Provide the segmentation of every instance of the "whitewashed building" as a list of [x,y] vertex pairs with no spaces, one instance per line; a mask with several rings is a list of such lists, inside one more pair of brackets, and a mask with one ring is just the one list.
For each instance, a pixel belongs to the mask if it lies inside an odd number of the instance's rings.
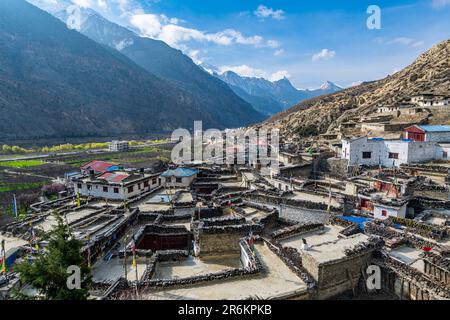
[[422,93],[424,94],[419,94],[414,96],[411,98],[411,102],[417,105],[424,107],[442,106],[446,106],[450,105],[450,97],[443,95],[436,94],[430,93]]
[[342,152],[341,157],[348,160],[348,166],[359,165],[393,167],[397,167],[403,164],[418,163],[443,159],[445,154],[442,147],[436,142],[420,142],[408,140],[386,140],[379,138],[369,139],[366,137],[342,140]]
[[450,125],[414,125],[409,127],[405,128],[405,137],[411,140],[419,142],[450,142]]
[[373,214],[375,219],[379,219],[382,220],[387,219],[387,218],[392,216],[393,217],[404,218],[406,217],[407,207],[407,202],[402,203],[397,205],[395,204],[373,203]]
[[176,168],[178,169],[168,170],[164,172],[160,175],[160,183],[162,186],[175,187],[189,187],[196,178],[199,172],[197,169],[187,168]]
[[95,197],[114,200],[127,200],[148,191],[154,189],[159,186],[158,175],[153,175],[141,173],[133,173],[121,171],[117,171],[113,172],[107,172],[100,175],[92,175],[78,179],[74,183],[74,191],[82,196],[89,197]]
[[129,142],[127,141],[119,141],[115,140],[109,143],[109,150],[115,152],[121,151],[125,151],[130,149]]

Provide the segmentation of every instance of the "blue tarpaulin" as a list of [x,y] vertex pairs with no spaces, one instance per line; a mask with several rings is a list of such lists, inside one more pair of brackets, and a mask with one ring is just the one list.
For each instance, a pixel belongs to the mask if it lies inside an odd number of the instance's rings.
[[363,230],[364,232],[364,223],[368,221],[372,221],[373,220],[372,218],[368,218],[356,216],[338,216],[338,217],[346,220],[349,221],[359,224],[362,231]]

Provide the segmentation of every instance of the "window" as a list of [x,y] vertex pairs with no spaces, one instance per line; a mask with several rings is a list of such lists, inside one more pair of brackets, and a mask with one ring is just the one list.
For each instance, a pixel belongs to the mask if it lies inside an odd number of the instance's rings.
[[445,151],[443,151],[443,158],[447,158],[448,156],[447,152]]
[[108,191],[108,187],[106,186],[103,187],[103,192],[107,193]]
[[134,186],[130,186],[129,188],[128,186],[128,193],[132,193],[134,190]]
[[382,210],[381,215],[384,217],[388,216],[387,215],[387,211],[386,210]]
[[156,184],[157,183],[157,179],[155,178],[153,179],[152,180],[152,184]]
[[397,153],[393,153],[389,152],[389,159],[398,159],[399,154]]
[[178,178],[177,176],[176,181],[176,183],[182,183],[182,178]]
[[113,190],[114,193],[118,194],[119,192],[119,188],[115,187]]
[[82,188],[82,184],[80,183],[78,183],[77,186],[78,189],[81,189]]
[[373,152],[362,152],[362,158],[365,159],[371,159],[371,153]]
[[149,181],[147,180],[148,181],[144,181],[144,187],[148,187],[149,185]]
[[87,189],[90,190],[91,190],[92,186],[91,185],[87,185]]

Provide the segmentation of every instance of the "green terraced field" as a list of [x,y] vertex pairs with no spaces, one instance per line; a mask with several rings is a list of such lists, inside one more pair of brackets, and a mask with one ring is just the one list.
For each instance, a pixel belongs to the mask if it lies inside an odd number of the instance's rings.
[[15,161],[8,161],[0,162],[0,167],[20,168],[24,168],[38,166],[46,164],[44,161],[38,160],[19,160]]

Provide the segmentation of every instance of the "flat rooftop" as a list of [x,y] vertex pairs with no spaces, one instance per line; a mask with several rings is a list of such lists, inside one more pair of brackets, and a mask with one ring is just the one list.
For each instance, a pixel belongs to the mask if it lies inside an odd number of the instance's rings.
[[271,213],[266,211],[265,211],[255,208],[247,206],[241,206],[240,208],[244,210],[243,216],[245,217],[246,221],[251,222],[260,220],[266,217]]
[[188,256],[186,260],[177,261],[157,262],[153,279],[177,279],[202,275],[209,273],[215,273],[232,269],[241,268],[242,266],[239,254],[233,255],[226,255],[214,257],[203,258]]
[[[93,213],[100,210],[100,208],[84,208],[79,210],[68,212],[65,214],[65,218],[63,218],[66,223],[66,220],[69,224],[73,222],[88,216]],[[43,230],[44,232],[48,232],[52,230],[52,229],[57,223],[55,218],[53,215],[49,215],[41,222],[36,225],[36,228]]]
[[422,251],[413,247],[409,246],[403,246],[396,248],[389,251],[389,255],[396,260],[400,262],[415,268],[423,273],[424,269],[424,264],[423,259],[420,258],[420,253],[421,255]]
[[[107,261],[103,259],[98,260],[96,264],[92,268],[92,278],[94,282],[107,282],[105,281],[113,282],[117,280],[121,277],[125,277],[124,259],[120,259],[118,256]],[[132,264],[132,257],[128,257],[126,266],[127,274],[127,279],[130,281],[136,281],[136,273],[135,269]],[[140,279],[144,273],[146,268],[146,258],[138,258],[137,261],[138,279]]]
[[[340,226],[326,225],[323,230],[318,230],[301,233],[291,237],[282,240],[281,243],[284,247],[293,247],[303,254],[311,255],[318,263],[323,263],[341,259],[345,257],[345,250],[350,249],[359,244],[367,241],[369,237],[363,234],[358,234],[347,237],[340,235],[339,232],[344,229]],[[308,250],[303,250],[302,247],[302,237],[307,241],[309,248]]]
[[331,199],[331,203],[328,196],[317,194],[310,193],[298,191],[294,191],[292,196],[287,197],[290,199],[304,201],[308,201],[316,203],[328,204],[329,202],[332,207],[340,207],[340,205],[332,196]]
[[13,249],[26,245],[28,242],[20,238],[7,236],[5,235],[0,234],[0,244],[4,239],[5,243],[5,248],[6,254],[9,250]]
[[255,245],[256,252],[267,271],[266,273],[238,278],[230,278],[230,280],[226,280],[208,283],[209,282],[202,283],[192,286],[169,289],[141,294],[140,298],[147,300],[161,299],[164,300],[174,299],[181,300],[206,300],[210,299],[215,300],[240,300],[252,297],[256,295],[263,299],[268,299],[296,293],[301,293],[306,292],[307,288],[306,284],[281,261],[279,257],[270,250],[265,243],[259,243]]

